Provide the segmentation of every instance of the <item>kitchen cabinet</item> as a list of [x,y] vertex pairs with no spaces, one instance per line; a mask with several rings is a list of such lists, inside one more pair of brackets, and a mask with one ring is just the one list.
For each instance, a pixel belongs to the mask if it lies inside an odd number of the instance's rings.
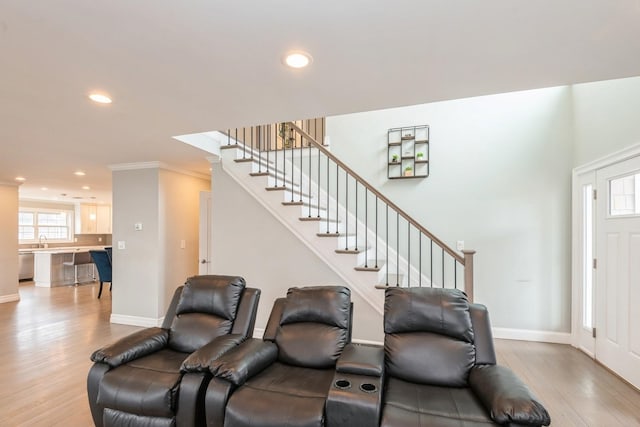
[[76,215],[75,234],[112,234],[111,205],[79,204],[76,210]]

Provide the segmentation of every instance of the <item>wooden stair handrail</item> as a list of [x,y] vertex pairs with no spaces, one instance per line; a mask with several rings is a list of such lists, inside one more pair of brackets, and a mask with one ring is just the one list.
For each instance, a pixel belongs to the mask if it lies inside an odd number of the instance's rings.
[[457,253],[442,241],[430,232],[390,200],[377,190],[363,178],[345,164],[306,132],[292,122],[287,122],[289,125],[318,149],[352,176],[381,200],[393,209],[412,225],[434,242],[463,266],[465,266],[465,262],[468,257],[461,255]]

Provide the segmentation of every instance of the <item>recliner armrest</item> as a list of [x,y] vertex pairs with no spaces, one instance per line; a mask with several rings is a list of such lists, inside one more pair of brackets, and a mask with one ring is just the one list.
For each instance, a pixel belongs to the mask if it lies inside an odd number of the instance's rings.
[[168,330],[156,327],[152,327],[136,332],[121,339],[112,344],[95,351],[91,356],[92,361],[100,363],[105,363],[113,368],[128,362],[158,351],[165,347],[168,342],[169,334]]
[[509,423],[531,425],[542,425],[547,426],[551,423],[549,415],[544,407],[527,387],[509,368],[495,365],[479,365],[472,368],[469,378],[469,385],[483,405],[490,413],[492,419],[499,424]]
[[384,373],[384,349],[381,347],[375,347],[356,344],[347,344],[344,349],[336,364],[336,372],[358,375],[364,375],[378,377],[382,377]]
[[278,356],[278,348],[274,343],[251,338],[226,353],[210,364],[209,368],[212,374],[217,378],[223,379],[237,386],[244,384],[246,380],[252,377],[263,370],[268,366],[275,362]]
[[181,372],[209,372],[209,366],[213,361],[232,349],[244,342],[246,338],[241,334],[227,334],[216,338],[190,355],[183,362],[181,366]]

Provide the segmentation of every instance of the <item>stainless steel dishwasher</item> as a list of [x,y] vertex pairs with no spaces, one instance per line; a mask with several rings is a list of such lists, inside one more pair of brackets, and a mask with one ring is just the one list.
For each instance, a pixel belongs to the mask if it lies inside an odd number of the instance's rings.
[[19,252],[19,280],[33,279],[34,275],[34,256],[33,252]]

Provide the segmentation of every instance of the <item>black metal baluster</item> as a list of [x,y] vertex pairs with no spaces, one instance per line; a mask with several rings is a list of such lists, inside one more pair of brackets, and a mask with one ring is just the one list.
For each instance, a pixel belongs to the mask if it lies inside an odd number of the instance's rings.
[[457,264],[456,266],[457,261],[454,257],[453,259],[454,277],[454,288],[458,289],[457,288]]
[[329,156],[326,156],[326,178],[327,182],[326,187],[326,205],[327,227],[327,234],[331,233],[330,232],[329,228],[330,204],[329,198],[330,184],[330,179],[329,181],[330,173],[330,169]]
[[243,159],[247,158],[246,157],[246,129],[244,126],[242,130],[243,134]]
[[367,254],[368,248],[368,189],[369,188],[365,187],[365,230],[364,228],[365,240],[364,250],[365,256],[365,268],[369,267],[368,266],[368,258]]
[[320,154],[320,150],[318,147],[317,151],[318,153],[318,159],[317,180],[317,217],[320,218],[320,201],[321,197],[320,188],[320,179],[321,181],[320,168],[321,163]]
[[356,252],[358,249],[358,197],[358,181],[356,177],[355,182],[355,234],[355,243],[354,243]]
[[251,137],[250,141],[251,146],[250,157],[253,158],[254,156],[254,128],[252,125],[251,130]]
[[419,287],[422,287],[422,233],[419,229]]
[[444,274],[445,270],[444,263],[445,265],[444,258],[444,248],[442,248],[442,284],[442,288],[446,287],[445,286],[445,279]]
[[282,149],[283,161],[282,159],[283,167],[283,175],[282,179],[283,185],[281,186],[285,187],[286,183],[286,127],[284,123],[283,124],[282,145]]
[[267,181],[269,178],[270,168],[270,164],[271,134],[271,125],[268,125],[267,142],[267,158],[266,162],[267,170]]
[[231,145],[230,141],[231,135],[230,137],[231,132],[229,128],[228,130],[228,140],[227,144],[228,146]]
[[347,171],[345,169],[345,237],[345,250],[348,250],[348,236],[349,232],[348,223],[349,214],[348,207],[349,197],[348,199],[349,179],[349,175]]
[[396,264],[396,286],[399,286],[399,253],[400,249],[399,228],[399,214],[400,213],[396,212],[396,233],[397,231],[396,240],[396,253],[397,257]]
[[385,224],[386,230],[385,234],[386,246],[386,254],[385,258],[386,274],[386,286],[389,286],[389,254],[388,256],[389,248],[389,224],[388,219],[389,205],[385,203],[386,210],[385,217]]
[[434,240],[430,239],[430,287],[433,287],[433,241]]
[[408,279],[408,287],[411,287],[410,279],[411,267],[411,249],[410,251],[411,245],[411,235],[410,228],[411,224],[407,219],[407,231],[408,229],[407,242],[408,250],[407,263],[408,271],[407,269]]
[[378,203],[379,199],[377,195],[376,194],[375,211],[375,268],[378,268]]
[[278,151],[277,147],[279,130],[279,126],[277,123],[274,137],[275,141],[275,148],[274,152],[275,156],[275,164],[274,168],[275,182],[275,187],[278,187],[278,176],[279,172],[278,165]]
[[336,162],[336,207],[335,228],[335,233],[339,235],[338,227],[339,221],[338,223],[339,213],[339,166]]
[[308,217],[311,218],[311,195],[312,189],[311,191],[312,181],[312,169],[311,152],[311,148],[309,144],[308,154],[308,158],[309,162],[308,163],[309,167],[308,178],[309,183],[308,200]]
[[263,125],[261,125],[257,127],[256,132],[256,136],[258,148],[258,153],[259,173],[262,173],[262,146],[263,148],[262,131]]

